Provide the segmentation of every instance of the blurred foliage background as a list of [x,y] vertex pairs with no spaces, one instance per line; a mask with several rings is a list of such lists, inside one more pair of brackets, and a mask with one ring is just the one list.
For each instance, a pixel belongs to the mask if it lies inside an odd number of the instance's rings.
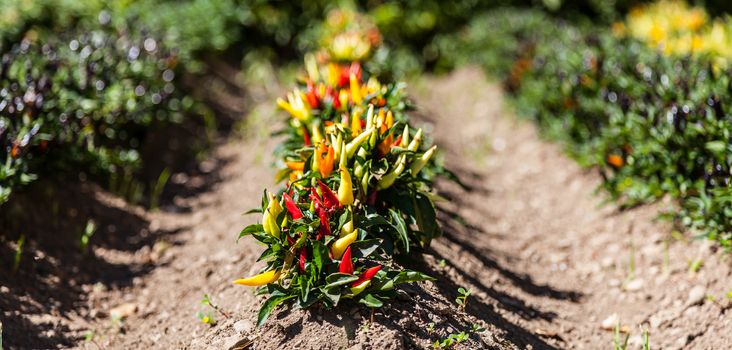
[[465,64],[480,64],[489,76],[502,80],[521,114],[535,120],[547,136],[565,143],[569,152],[583,164],[600,168],[612,196],[630,206],[668,196],[681,198],[682,212],[670,214],[681,223],[699,229],[728,245],[732,219],[730,185],[730,93],[728,59],[732,57],[730,3],[722,0],[693,1],[689,7],[680,2],[662,1],[652,6],[646,1],[616,0],[379,1],[147,0],[0,0],[0,196],[0,204],[35,179],[88,174],[100,184],[138,202],[152,186],[136,185],[136,178],[145,168],[141,150],[154,143],[155,131],[195,120],[194,127],[204,128],[216,114],[209,102],[194,92],[199,77],[207,75],[220,60],[242,69],[259,60],[280,67],[301,59],[304,53],[314,50],[328,28],[327,14],[339,7],[367,13],[379,29],[383,43],[368,64],[375,74],[392,78],[429,71],[441,73]]

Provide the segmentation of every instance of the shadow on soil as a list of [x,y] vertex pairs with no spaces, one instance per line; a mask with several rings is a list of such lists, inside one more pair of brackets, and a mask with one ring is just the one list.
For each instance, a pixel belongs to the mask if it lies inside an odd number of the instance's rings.
[[[443,228],[443,234],[440,252],[432,248],[432,253],[437,260],[443,259],[448,262],[459,258],[467,259],[470,263],[450,264],[457,276],[477,291],[482,292],[488,297],[483,302],[477,297],[472,297],[466,312],[505,331],[511,341],[523,349],[529,345],[536,349],[555,349],[555,347],[536,335],[531,331],[509,321],[494,310],[494,305],[526,319],[541,319],[551,322],[556,316],[555,312],[536,308],[520,297],[497,289],[485,283],[485,279],[481,279],[482,275],[492,275],[506,282],[500,285],[510,285],[531,296],[578,302],[583,296],[580,292],[559,289],[551,286],[534,282],[530,276],[514,271],[502,264],[495,257],[496,253],[491,247],[491,241],[506,239],[508,235],[498,232],[488,232],[479,224],[471,221],[478,220],[487,221],[491,220],[491,215],[485,208],[485,203],[490,203],[490,190],[483,187],[488,182],[482,175],[457,167],[460,174],[470,174],[463,177],[466,186],[438,186],[441,195],[448,199],[450,205],[439,205],[438,216]],[[458,296],[456,291],[460,286],[456,285],[447,277],[438,280],[437,284],[442,294],[448,295],[450,300]],[[483,199],[483,203],[477,203],[470,200],[467,194],[476,195]]]
[[[0,206],[0,321],[2,325],[1,342],[5,349],[52,348],[73,346],[83,337],[78,330],[72,330],[55,320],[72,317],[86,317],[90,306],[88,295],[92,288],[124,288],[132,285],[134,279],[163,264],[145,257],[157,241],[163,240],[169,244],[177,244],[175,236],[186,227],[170,231],[151,228],[149,216],[144,208],[130,205],[79,175],[62,175],[54,179],[40,180],[14,193],[10,201]],[[208,151],[216,144],[224,141],[235,123],[244,114],[244,88],[221,78],[189,77],[186,83],[216,115],[215,123],[199,118],[190,118],[180,124],[155,127],[150,130],[142,151],[143,170],[136,179],[144,188],[143,203],[148,204],[152,185],[166,167],[174,175],[166,185],[160,199],[160,208],[167,212],[191,212],[188,201],[180,200],[209,191],[222,180],[219,170],[232,160],[213,156]],[[115,263],[94,254],[93,247],[102,247],[112,254],[123,253],[125,262]],[[81,237],[89,220],[96,226],[86,249],[82,248]],[[25,240],[17,265],[18,240],[22,235]],[[215,69],[234,69],[218,61]],[[232,77],[228,72],[212,75]],[[207,90],[193,87],[215,86]]]

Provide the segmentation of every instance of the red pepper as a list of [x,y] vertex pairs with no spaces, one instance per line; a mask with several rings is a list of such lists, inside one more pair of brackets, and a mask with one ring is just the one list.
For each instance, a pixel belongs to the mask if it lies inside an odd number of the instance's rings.
[[299,262],[300,270],[304,272],[305,270],[305,265],[307,258],[307,250],[305,247],[301,247],[303,248],[300,248],[299,258]]
[[313,84],[311,80],[307,82],[307,87],[306,98],[308,102],[309,105],[313,108],[318,108],[319,106],[319,101]]
[[344,66],[341,69],[341,70],[338,83],[338,87],[344,87],[350,84],[350,70],[348,67]]
[[336,194],[324,183],[318,178],[318,186],[320,187],[323,197],[323,203],[327,209],[331,210],[340,207],[340,203]]
[[310,146],[311,144],[311,140],[307,130],[305,127],[302,127],[303,135],[305,146]]
[[294,239],[288,235],[286,237],[289,245],[292,246],[296,244],[294,243],[296,243]]
[[287,193],[283,193],[283,197],[288,211],[293,220],[297,220],[303,217],[303,215],[301,211],[291,197]]
[[320,197],[317,192],[315,187],[311,187],[311,192],[309,195],[309,197],[314,204],[314,206],[316,210],[319,208],[324,206],[324,205]]
[[396,140],[394,140],[393,144],[392,142],[392,147],[394,147],[400,145],[402,140],[402,136],[400,136],[402,135],[398,136]]
[[367,269],[360,275],[358,280],[354,281],[350,286],[355,287],[364,282],[372,279],[375,275],[382,267],[381,265],[378,265]]
[[320,222],[319,233],[317,239],[319,240],[323,238],[324,236],[331,235],[332,233],[330,227],[329,219],[327,214],[324,208],[320,207],[317,210],[318,218],[319,216]]
[[341,259],[341,261],[339,265],[339,271],[340,273],[351,274],[353,273],[353,267],[351,259],[351,252],[350,245],[345,251]]

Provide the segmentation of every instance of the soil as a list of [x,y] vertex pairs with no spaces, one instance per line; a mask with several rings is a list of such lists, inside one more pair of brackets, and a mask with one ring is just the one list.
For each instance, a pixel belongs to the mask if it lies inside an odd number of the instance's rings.
[[[232,138],[198,166],[204,170],[192,178],[181,172],[171,178],[174,183],[206,189],[174,198],[159,212],[132,206],[92,185],[73,186],[53,192],[75,204],[61,210],[64,222],[53,226],[42,214],[27,224],[47,226],[59,235],[76,236],[88,217],[94,218],[98,228],[91,240],[92,251],[61,261],[64,252],[80,248],[60,245],[52,249],[29,245],[17,273],[10,272],[14,243],[7,238],[1,245],[0,301],[4,348],[13,349],[73,347],[83,349],[283,349],[425,349],[451,334],[465,332],[469,338],[453,348],[462,349],[611,349],[616,326],[629,337],[630,348],[641,348],[641,328],[649,330],[652,349],[732,349],[729,255],[708,242],[692,240],[656,218],[659,211],[673,207],[668,201],[624,211],[602,203],[603,197],[595,192],[601,178],[592,170],[582,169],[564,156],[560,146],[542,141],[532,124],[518,120],[504,104],[500,87],[485,80],[479,69],[465,68],[447,76],[421,78],[410,87],[419,108],[414,117],[433,135],[446,163],[466,185],[466,189],[446,180],[436,185],[445,199],[438,204],[445,236],[435,241],[423,260],[411,263],[438,280],[407,286],[395,302],[375,311],[356,305],[341,305],[337,310],[281,310],[273,314],[261,330],[253,327],[262,298],[248,288],[231,284],[232,280],[258,270],[255,261],[262,248],[250,239],[235,240],[240,229],[258,218],[240,214],[259,205],[263,187],[274,188],[271,149],[277,143],[268,133],[279,118],[270,105],[281,88],[252,92],[253,107],[247,116],[241,137]],[[460,287],[472,291],[463,310],[455,302]],[[211,311],[217,323],[212,326],[202,323],[195,314]],[[200,302],[205,293],[222,312],[212,311]],[[472,332],[473,325],[484,330]]]

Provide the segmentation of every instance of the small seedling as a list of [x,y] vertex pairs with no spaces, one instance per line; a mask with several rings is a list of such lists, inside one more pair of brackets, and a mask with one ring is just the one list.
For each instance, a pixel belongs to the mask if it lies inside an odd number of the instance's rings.
[[435,328],[435,324],[434,322],[430,322],[427,326],[427,330],[429,334],[432,334],[434,332]]
[[160,174],[154,186],[151,194],[150,205],[151,210],[157,210],[158,208],[159,200],[163,190],[169,179],[171,174],[167,166]]
[[454,333],[450,334],[445,338],[437,341],[432,345],[436,349],[447,349],[453,345],[461,343],[469,338],[469,334],[465,332],[461,332],[459,333]]
[[[201,304],[211,309],[216,312],[217,312],[225,318],[231,317],[228,313],[224,311],[218,306],[212,302],[208,294],[204,294],[204,295],[201,301]],[[214,317],[214,313],[210,310],[206,312],[199,312],[197,315],[202,322],[213,326],[216,322]]]
[[624,334],[624,339],[622,339],[620,327],[620,322],[616,323],[614,340],[613,343],[613,349],[616,350],[627,350],[627,347],[629,338],[629,334]]
[[469,296],[470,296],[472,292],[469,289],[467,290],[461,287],[458,290],[459,295],[455,300],[455,301],[459,306],[461,310],[464,310],[467,304],[467,300]]
[[480,333],[485,331],[485,328],[484,328],[477,324],[472,324],[471,327],[471,333]]
[[438,263],[438,265],[440,268],[444,268],[446,265],[446,261],[445,259],[441,259]]
[[731,290],[726,293],[726,297],[729,299],[732,299],[732,290]]
[[643,341],[643,345],[642,349],[645,350],[650,350],[649,333],[648,328],[644,329],[642,333]]
[[23,250],[25,242],[25,236],[21,235],[16,244],[16,251],[14,257],[12,269],[13,273],[17,272],[19,268],[21,262]]
[[96,226],[92,219],[88,220],[84,230],[81,234],[80,237],[80,246],[82,253],[86,253],[87,251],[90,239],[93,235],[95,233],[96,227]]
[[213,312],[209,311],[210,312],[199,312],[197,313],[197,317],[202,323],[207,324],[211,326],[213,326],[217,323],[214,317]]
[[93,330],[89,330],[85,333],[84,338],[84,339],[86,342],[90,342],[94,344],[97,348],[98,349],[103,349],[103,347],[95,340],[96,336],[96,332]]
[[703,265],[703,261],[701,258],[697,258],[689,262],[689,274],[694,274],[698,272]]

